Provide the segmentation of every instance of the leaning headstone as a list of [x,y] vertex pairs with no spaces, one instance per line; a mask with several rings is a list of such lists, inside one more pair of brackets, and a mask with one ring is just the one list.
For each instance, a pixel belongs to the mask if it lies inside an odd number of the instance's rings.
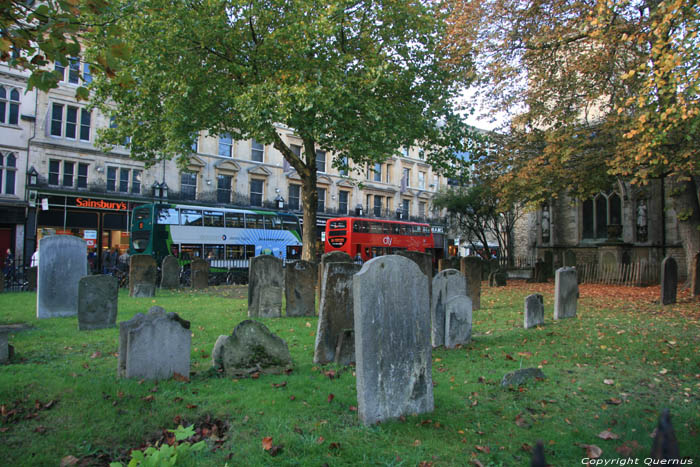
[[283,264],[282,260],[271,255],[261,255],[251,259],[249,265],[248,308],[248,317],[257,317],[272,318],[281,316],[282,298],[284,283],[283,268]]
[[308,261],[300,260],[296,260],[288,263],[285,269],[285,291],[286,313],[287,317],[310,316],[315,316],[315,303],[317,275],[317,271],[316,264]]
[[334,263],[338,262],[345,263],[353,263],[353,258],[345,252],[339,251],[331,251],[333,252],[326,253],[321,256],[318,273],[318,288],[317,292],[320,299],[323,288],[323,277],[325,273],[325,269],[329,263]]
[[204,289],[208,287],[209,269],[209,264],[206,260],[199,258],[193,259],[190,265],[191,271],[191,287],[194,289]]
[[577,273],[575,268],[571,267],[563,267],[556,270],[555,277],[554,317],[555,320],[576,317],[578,295],[579,293],[578,288]]
[[34,291],[37,289],[37,285],[38,267],[34,266],[33,267],[29,267],[27,270],[27,276],[28,288],[30,291]]
[[163,289],[174,289],[179,287],[180,283],[180,265],[176,257],[168,254],[163,260],[161,266],[161,282],[160,287]]
[[339,338],[346,329],[354,329],[353,303],[353,276],[361,269],[360,265],[352,263],[327,263],[323,281],[325,287],[321,297],[314,352],[314,363],[321,364],[330,363],[334,361]]
[[480,310],[481,281],[482,277],[482,266],[483,262],[481,258],[476,256],[468,256],[461,258],[460,269],[461,272],[464,276],[468,287],[467,294],[472,300],[473,310]]
[[418,251],[400,250],[397,254],[405,257],[415,262],[428,279],[428,292],[429,300],[432,295],[432,288],[433,270],[432,255]]
[[543,296],[540,294],[531,294],[525,298],[524,309],[524,328],[526,329],[544,324],[544,313]]
[[285,341],[272,333],[264,324],[253,320],[245,320],[236,326],[231,336],[220,336],[216,341],[212,354],[212,361],[214,369],[223,372],[226,376],[236,378],[249,377],[257,373],[272,374],[279,374],[292,367],[291,355]]
[[700,296],[700,253],[697,253],[694,257],[692,262],[691,281],[691,296]]
[[465,280],[461,273],[455,269],[447,269],[436,274],[432,281],[432,289],[433,293],[431,301],[431,341],[434,348],[445,344],[445,328],[446,306],[447,302],[453,297],[467,294],[467,288]]
[[427,278],[414,262],[397,255],[389,255],[372,259],[364,264],[360,272],[355,275],[353,283],[356,366],[356,381],[359,417],[363,424],[367,425],[408,414],[420,414],[434,410],[431,358],[429,303],[427,293]]
[[465,295],[455,296],[448,300],[446,304],[445,325],[445,348],[453,348],[461,344],[466,344],[471,340],[472,322],[472,303],[470,298]]
[[156,288],[157,270],[156,262],[152,256],[144,254],[136,254],[129,257],[129,295],[132,297],[154,297]]
[[81,278],[79,282],[78,303],[78,330],[91,330],[115,327],[118,307],[118,278],[108,275],[94,275]]
[[37,301],[37,318],[47,318],[76,315],[78,311],[78,282],[82,277],[87,275],[87,250],[86,243],[83,239],[70,235],[53,235],[41,238],[40,243],[41,260],[39,266]]
[[176,313],[167,313],[162,307],[154,306],[149,309],[147,314],[138,313],[131,320],[119,323],[120,332],[119,339],[118,376],[123,378],[146,379],[166,379],[172,377],[175,372],[185,378],[189,377],[191,337],[190,322],[181,319]]
[[672,304],[676,303],[676,298],[678,283],[678,269],[676,260],[672,257],[668,256],[662,261],[661,268],[661,303],[664,305]]
[[544,374],[541,369],[537,368],[524,368],[505,374],[501,382],[502,387],[514,386],[518,386],[523,384],[532,379],[544,379],[546,378]]

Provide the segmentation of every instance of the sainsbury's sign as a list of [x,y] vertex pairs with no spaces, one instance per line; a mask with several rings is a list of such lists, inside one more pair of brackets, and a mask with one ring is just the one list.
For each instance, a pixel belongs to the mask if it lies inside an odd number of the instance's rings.
[[87,208],[106,209],[125,211],[128,209],[127,203],[122,201],[111,201],[99,200],[84,198],[75,198],[75,205],[81,207]]

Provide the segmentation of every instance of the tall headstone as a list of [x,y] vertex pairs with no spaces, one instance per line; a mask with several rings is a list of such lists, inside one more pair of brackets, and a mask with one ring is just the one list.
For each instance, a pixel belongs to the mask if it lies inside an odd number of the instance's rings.
[[118,308],[118,288],[119,282],[117,278],[109,275],[94,275],[81,278],[79,282],[78,291],[78,326],[79,330],[91,330],[115,327]]
[[[339,340],[344,331],[354,329],[353,304],[353,276],[361,269],[360,265],[352,263],[337,263],[333,262],[326,265],[323,282],[325,287],[322,293],[320,302],[314,353],[314,363],[323,364],[334,362]],[[350,351],[346,347],[345,352]]]
[[363,424],[367,425],[408,414],[430,413],[434,408],[431,360],[430,319],[428,312],[427,278],[414,262],[397,255],[389,255],[372,259],[364,264],[360,272],[355,275],[353,283],[358,414]]
[[282,260],[271,255],[261,255],[250,259],[249,268],[248,305],[248,317],[257,317],[272,318],[281,316],[282,298],[284,286],[284,277],[283,264]]
[[692,261],[691,282],[691,296],[700,296],[700,253],[697,253],[694,257]]
[[664,305],[672,304],[676,303],[676,299],[678,283],[678,268],[676,260],[672,257],[668,256],[662,261],[661,268],[661,303]]
[[578,294],[579,294],[578,287],[577,273],[575,268],[571,267],[563,267],[556,270],[555,277],[554,317],[555,320],[576,317]]
[[459,271],[455,269],[446,269],[436,274],[432,281],[432,289],[433,293],[431,301],[431,341],[434,348],[445,344],[445,332],[446,304],[453,297],[467,294],[467,288],[465,279]]
[[524,328],[526,329],[544,324],[544,313],[543,296],[540,294],[531,294],[525,298],[524,309]]
[[131,320],[120,322],[118,369],[118,376],[122,378],[147,379],[167,379],[177,373],[188,379],[190,367],[191,339],[190,322],[181,319],[176,313],[167,313],[162,307],[154,306],[149,309],[148,314],[137,313]]
[[467,294],[472,300],[473,310],[479,310],[480,308],[481,283],[483,262],[481,258],[477,256],[469,256],[461,258],[460,270],[466,280],[466,283],[468,287]]
[[327,253],[323,254],[320,261],[318,275],[318,292],[319,300],[323,289],[323,277],[325,273],[325,267],[330,263],[340,262],[343,263],[353,263],[353,258],[345,252],[339,251],[334,251]]
[[[136,254],[129,257],[129,295],[132,297],[154,297],[155,293],[157,276],[157,268],[155,260],[152,256],[144,254]],[[42,256],[41,261],[44,261]]]
[[163,260],[161,264],[161,282],[160,287],[163,289],[174,289],[179,287],[180,283],[180,265],[176,257],[168,254]]
[[78,311],[78,282],[82,277],[87,275],[87,251],[86,242],[81,238],[69,235],[51,235],[40,239],[40,247],[41,260],[39,264],[39,272],[37,302],[37,318],[47,318],[76,315]]
[[285,269],[285,291],[286,313],[287,317],[308,316],[315,316],[315,298],[316,294],[315,290],[317,281],[317,268],[315,263],[302,260],[297,260],[288,263]]
[[37,289],[37,285],[38,267],[34,266],[32,267],[27,268],[27,276],[28,288],[30,291],[34,291]]
[[432,296],[432,288],[433,270],[432,255],[425,253],[416,251],[404,250],[400,250],[397,254],[405,257],[415,262],[428,279],[428,286],[429,300]]
[[472,303],[470,298],[465,295],[459,295],[451,298],[446,302],[445,325],[445,348],[453,348],[461,344],[466,344],[471,340],[472,322]]
[[209,264],[206,260],[199,258],[193,259],[190,265],[191,271],[191,287],[194,289],[204,289],[208,287],[209,269]]

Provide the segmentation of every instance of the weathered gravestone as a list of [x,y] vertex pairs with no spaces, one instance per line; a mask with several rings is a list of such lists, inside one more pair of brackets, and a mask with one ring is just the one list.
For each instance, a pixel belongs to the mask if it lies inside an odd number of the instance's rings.
[[284,280],[283,264],[282,260],[271,255],[261,255],[251,259],[249,265],[248,308],[248,317],[261,317],[272,318],[281,316],[282,299]]
[[146,379],[166,379],[172,377],[175,372],[185,378],[189,377],[191,337],[190,322],[181,319],[176,313],[167,313],[162,307],[154,306],[149,309],[147,314],[138,313],[130,320],[119,323],[120,332],[119,341],[118,376],[123,378]]
[[576,269],[571,267],[564,267],[557,269],[555,275],[554,320],[576,317],[578,294],[579,296],[577,274]]
[[547,282],[547,268],[546,264],[544,260],[540,258],[538,258],[535,264],[534,270],[533,277],[534,282],[541,283]]
[[532,379],[545,379],[546,377],[540,368],[524,368],[505,374],[501,382],[501,387],[516,386],[521,385]]
[[223,372],[226,376],[238,378],[243,377],[249,377],[256,373],[279,374],[292,367],[291,356],[285,341],[272,333],[264,324],[253,320],[245,320],[236,326],[231,336],[220,336],[216,341],[212,354],[212,361],[214,369]]
[[432,296],[432,288],[433,270],[432,255],[422,252],[405,250],[401,250],[396,253],[413,261],[418,265],[420,269],[428,278],[428,294],[429,300]]
[[465,280],[461,273],[455,269],[447,269],[436,274],[432,281],[432,289],[433,293],[431,301],[431,341],[434,348],[445,344],[446,303],[453,297],[467,294],[467,288]]
[[524,328],[526,329],[544,324],[544,315],[543,296],[540,294],[531,294],[525,298],[524,309]]
[[345,252],[339,251],[331,251],[333,252],[326,253],[321,256],[318,273],[318,288],[317,292],[320,299],[323,288],[323,279],[325,272],[326,264],[339,262],[340,263],[353,263],[353,258]]
[[38,267],[35,266],[27,268],[27,276],[28,288],[30,291],[34,291],[37,289]]
[[697,253],[694,257],[692,262],[691,281],[691,296],[700,296],[700,253]]
[[[313,362],[319,364],[326,364],[334,361],[339,339],[345,330],[354,329],[353,303],[353,276],[361,269],[360,265],[352,263],[337,263],[333,262],[326,265],[323,282],[325,287],[322,294],[320,303]],[[350,349],[343,349],[344,352],[350,352]],[[353,342],[347,342],[348,346]]]
[[472,300],[473,310],[480,310],[480,302],[482,267],[483,262],[481,258],[476,256],[461,257],[460,270],[466,281],[467,289],[467,294]]
[[662,261],[661,268],[661,303],[664,305],[672,304],[676,303],[676,298],[678,283],[678,269],[676,260],[672,257],[668,256]]
[[344,329],[338,339],[338,343],[336,347],[334,362],[337,365],[347,366],[355,363],[355,340],[354,329]]
[[83,239],[70,235],[52,235],[40,239],[41,260],[39,264],[39,270],[37,300],[37,318],[46,318],[76,315],[78,310],[78,282],[82,277],[87,275],[87,250],[86,243]]
[[204,289],[208,287],[209,269],[209,264],[206,260],[199,258],[193,259],[190,265],[191,271],[191,287],[194,289]]
[[115,327],[118,307],[118,278],[108,275],[93,275],[91,276],[86,276],[80,279],[78,289],[78,326],[79,330],[91,330]]
[[168,254],[163,260],[161,266],[161,282],[160,287],[163,289],[174,289],[179,287],[180,283],[180,265],[176,257]]
[[10,357],[9,342],[8,343],[9,330],[0,329],[0,364],[4,364],[9,362]]
[[453,348],[460,344],[466,344],[471,340],[472,322],[472,303],[470,298],[464,295],[456,296],[449,299],[446,304],[445,325],[445,348]]
[[288,263],[285,269],[285,291],[286,313],[287,317],[310,316],[315,316],[315,303],[317,275],[317,269],[315,263],[302,260],[297,260]]
[[[129,257],[129,295],[132,297],[154,297],[155,293],[157,276],[157,266],[153,257],[145,254],[136,254]],[[43,257],[40,259],[43,261]]]
[[493,273],[493,286],[496,287],[502,287],[507,285],[507,273],[504,271],[498,271]]
[[358,414],[361,421],[367,425],[408,414],[418,414],[432,411],[434,407],[431,363],[430,318],[428,311],[427,278],[414,262],[396,255],[375,258],[365,263],[359,273],[355,275],[353,283]]

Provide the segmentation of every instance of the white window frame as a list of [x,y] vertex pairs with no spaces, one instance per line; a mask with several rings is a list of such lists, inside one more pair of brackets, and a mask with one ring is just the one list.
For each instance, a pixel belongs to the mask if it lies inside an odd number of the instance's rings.
[[[5,108],[0,109],[0,117],[2,120],[0,124],[15,126],[19,125],[19,110],[21,97],[21,93],[18,88],[7,86],[0,86],[5,92],[5,96],[0,98],[0,105]],[[11,122],[14,108],[14,121]],[[13,94],[16,94],[17,99],[13,99]]]
[[[4,195],[15,195],[17,186],[17,167],[18,155],[13,152],[0,152],[0,192]],[[6,164],[11,155],[14,159],[14,164],[13,166]],[[11,192],[8,192],[8,179],[12,180],[12,188]]]
[[[83,107],[57,102],[53,102],[50,108],[49,131],[49,136],[56,138],[62,138],[74,141],[90,142],[92,118],[91,112]],[[68,113],[71,109],[75,111],[75,121],[68,122]],[[60,134],[54,134],[54,124],[60,121]],[[68,136],[68,124],[74,125],[74,136]],[[60,118],[56,118],[56,114],[55,110],[59,105],[61,109]],[[83,138],[83,129],[87,127],[87,138]]]

